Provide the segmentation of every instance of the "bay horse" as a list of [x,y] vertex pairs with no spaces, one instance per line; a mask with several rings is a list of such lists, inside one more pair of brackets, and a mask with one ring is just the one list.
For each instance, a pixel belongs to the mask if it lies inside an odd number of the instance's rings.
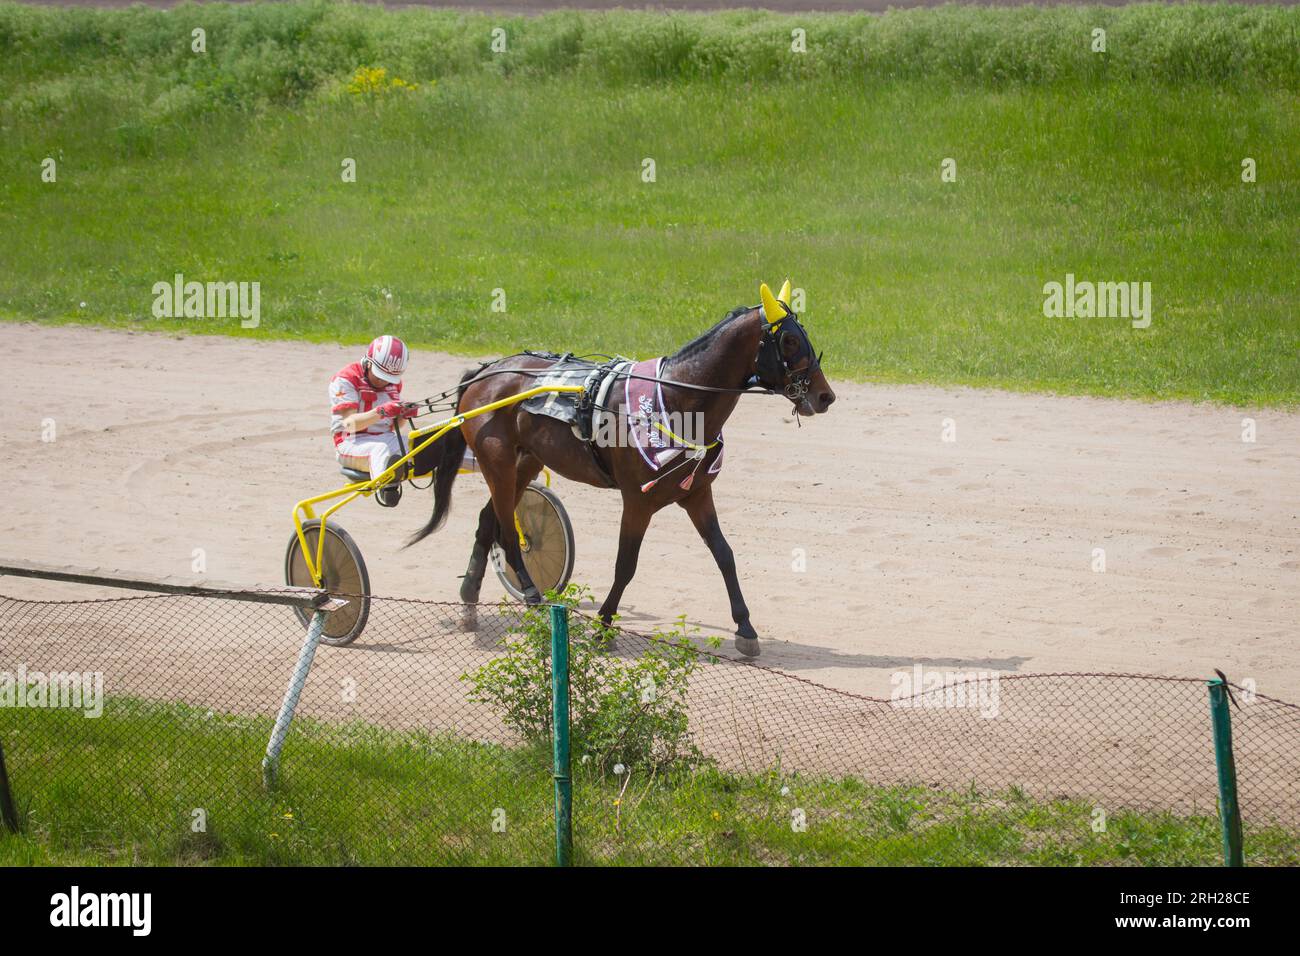
[[[711,488],[722,447],[716,439],[742,394],[752,391],[786,396],[798,417],[825,413],[835,398],[808,335],[790,306],[790,282],[776,295],[762,283],[759,306],[736,309],[704,333],[661,361],[657,373],[663,408],[693,419],[707,444],[694,444],[669,431],[687,461],[695,461],[691,479],[662,481],[639,447],[625,443],[604,446],[578,438],[570,424],[511,405],[466,421],[428,448],[429,461],[417,463],[416,474],[434,470],[434,503],[431,518],[409,541],[409,547],[441,527],[450,508],[452,489],[467,446],[472,449],[491,495],[482,511],[459,597],[468,605],[477,601],[492,542],[500,545],[530,604],[542,600],[524,565],[512,517],[525,489],[545,467],[567,479],[621,491],[623,504],[613,585],[598,614],[608,626],[637,567],[639,549],[653,514],[672,503],[682,506],[712,554],[727,586],[737,650],[750,657],[759,655],[759,642],[739,585],[734,555],[720,528]],[[456,392],[455,411],[459,413],[535,388],[539,376],[558,363],[556,358],[525,353],[496,360],[465,373]],[[604,411],[636,417],[637,409],[625,409],[625,389],[612,387]]]

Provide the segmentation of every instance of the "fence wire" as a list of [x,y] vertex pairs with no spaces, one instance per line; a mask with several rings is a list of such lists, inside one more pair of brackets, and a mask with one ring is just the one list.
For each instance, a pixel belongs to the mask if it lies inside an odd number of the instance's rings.
[[[285,744],[275,786],[264,787],[260,762],[306,630],[290,608],[171,595],[72,601],[0,600],[0,733],[22,826],[52,862],[547,865],[555,859],[546,609],[478,605],[472,632],[463,605],[372,597],[366,632],[350,647],[320,646]],[[584,614],[571,615],[575,860],[587,864],[786,864],[1221,863],[1216,776],[1205,680],[1111,674],[1000,675],[884,700],[845,692],[728,656],[681,635],[610,634]],[[1234,687],[1233,731],[1248,863],[1300,864],[1300,707]],[[71,685],[68,675],[85,675],[80,701],[55,699]]]

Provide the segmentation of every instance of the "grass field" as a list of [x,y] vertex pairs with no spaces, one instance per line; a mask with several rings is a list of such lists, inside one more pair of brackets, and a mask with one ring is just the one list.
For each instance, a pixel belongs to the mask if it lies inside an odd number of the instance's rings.
[[[1276,404],[1300,401],[1300,325],[1295,254],[1300,245],[1300,65],[1294,42],[1300,10],[1220,7],[908,11],[883,17],[675,16],[564,14],[508,23],[509,55],[489,52],[490,16],[299,4],[175,11],[39,11],[0,4],[0,317],[353,342],[385,329],[423,346],[479,354],[533,347],[650,355],[668,351],[786,274],[806,292],[805,316],[833,377],[968,383],[1028,389]],[[261,282],[261,327],[243,331],[235,319],[154,319],[152,286],[179,273],[191,280]],[[1081,280],[1152,283],[1152,325],[1136,330],[1126,318],[1044,318],[1044,285],[1070,273]],[[358,67],[382,67],[417,88],[355,93],[347,85]],[[189,52],[190,21],[208,23],[208,55]],[[789,53],[791,23],[807,21],[810,53]],[[1091,22],[1109,26],[1107,55],[1087,50]],[[1257,161],[1257,182],[1241,182],[1244,157]],[[57,182],[41,181],[43,158],[56,160]],[[956,182],[940,181],[943,159],[956,161]],[[343,160],[356,160],[356,182],[341,181]],[[655,182],[642,181],[644,159],[655,160]]]
[[[110,698],[99,720],[59,710],[0,712],[10,774],[26,829],[19,837],[0,835],[0,864],[229,864],[548,865],[553,859],[552,785],[547,754],[361,726],[333,727],[299,721],[285,748],[280,784],[269,793],[262,788],[259,764],[272,721],[213,714],[207,710]],[[585,864],[636,864],[1217,865],[1222,861],[1217,819],[1116,811],[1108,814],[1105,833],[1093,831],[1093,807],[1085,802],[1032,800],[1024,794],[874,787],[853,779],[817,779],[771,771],[740,776],[706,769],[669,781],[634,778],[624,792],[615,778],[597,779],[577,763],[575,784],[575,861]],[[1295,834],[1258,829],[1247,836],[1248,861],[1255,864],[1300,865]],[[196,807],[206,812],[205,830],[192,827]],[[796,809],[805,813],[806,829],[792,826]]]

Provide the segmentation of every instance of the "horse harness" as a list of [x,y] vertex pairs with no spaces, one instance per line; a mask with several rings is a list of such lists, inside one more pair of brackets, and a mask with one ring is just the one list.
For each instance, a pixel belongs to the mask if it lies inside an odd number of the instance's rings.
[[[596,415],[614,412],[607,404],[609,390],[621,380],[635,378],[701,391],[741,393],[759,391],[783,395],[798,407],[810,389],[812,377],[820,368],[822,354],[815,354],[808,335],[791,310],[783,318],[765,328],[758,346],[754,372],[739,389],[673,382],[656,376],[639,375],[631,371],[636,363],[622,356],[599,356],[607,361],[597,363],[569,352],[561,354],[549,351],[527,350],[516,354],[545,359],[554,363],[550,368],[537,370],[503,369],[499,371],[484,371],[499,360],[483,363],[470,382],[498,374],[524,374],[534,376],[536,386],[547,384],[583,385],[583,392],[541,394],[520,404],[527,411],[566,422],[586,447],[610,488],[617,485],[595,439]],[[706,445],[697,445],[679,436],[658,422],[648,424],[675,442],[675,446],[692,452],[667,470],[671,471],[694,460],[697,468],[707,452],[721,443],[721,436]],[[438,404],[450,404],[454,411],[456,400],[446,401],[452,390],[421,402],[433,414]],[[786,344],[793,338],[798,341],[789,360],[785,355]],[[802,370],[792,366],[805,358],[809,361]],[[645,492],[656,484],[657,478],[642,487]],[[742,307],[734,312],[751,311],[753,307]],[[629,419],[636,419],[633,409],[628,409]],[[689,487],[689,477],[682,487]],[[468,382],[462,382],[458,393]]]
[[[523,353],[555,363],[535,380],[535,387],[582,384],[583,392],[552,392],[523,401],[522,408],[530,413],[550,417],[569,425],[575,435],[587,448],[609,487],[617,485],[601,450],[612,425],[621,437],[625,425],[631,445],[637,448],[650,470],[661,473],[641,486],[647,493],[663,475],[694,462],[694,468],[680,486],[687,490],[709,451],[721,445],[721,436],[706,444],[697,444],[668,427],[669,418],[659,387],[662,358],[639,363],[617,355],[600,364],[566,354],[532,351]],[[627,393],[621,417],[614,422],[605,417],[618,414],[609,393],[622,383]],[[716,474],[721,461],[716,459],[710,470]],[[655,382],[657,387],[647,388],[643,382]]]

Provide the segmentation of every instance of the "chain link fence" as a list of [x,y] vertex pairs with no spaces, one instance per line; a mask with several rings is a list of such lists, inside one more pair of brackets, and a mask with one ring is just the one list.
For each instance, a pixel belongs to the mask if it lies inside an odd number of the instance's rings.
[[[55,601],[0,598],[0,734],[24,841],[0,839],[0,860],[38,862],[549,865],[555,858],[548,609],[479,605],[470,631],[463,605],[372,597],[366,633],[350,647],[319,647],[270,787],[263,781],[262,760],[306,630],[290,608],[182,595]],[[1214,749],[1205,680],[1110,674],[969,675],[936,691],[925,671],[900,672],[894,701],[851,694],[744,661],[679,630],[660,635],[606,630],[587,615],[570,613],[574,860],[581,864],[1221,864]],[[1300,864],[1300,708],[1234,685],[1233,732],[1248,864]]]

